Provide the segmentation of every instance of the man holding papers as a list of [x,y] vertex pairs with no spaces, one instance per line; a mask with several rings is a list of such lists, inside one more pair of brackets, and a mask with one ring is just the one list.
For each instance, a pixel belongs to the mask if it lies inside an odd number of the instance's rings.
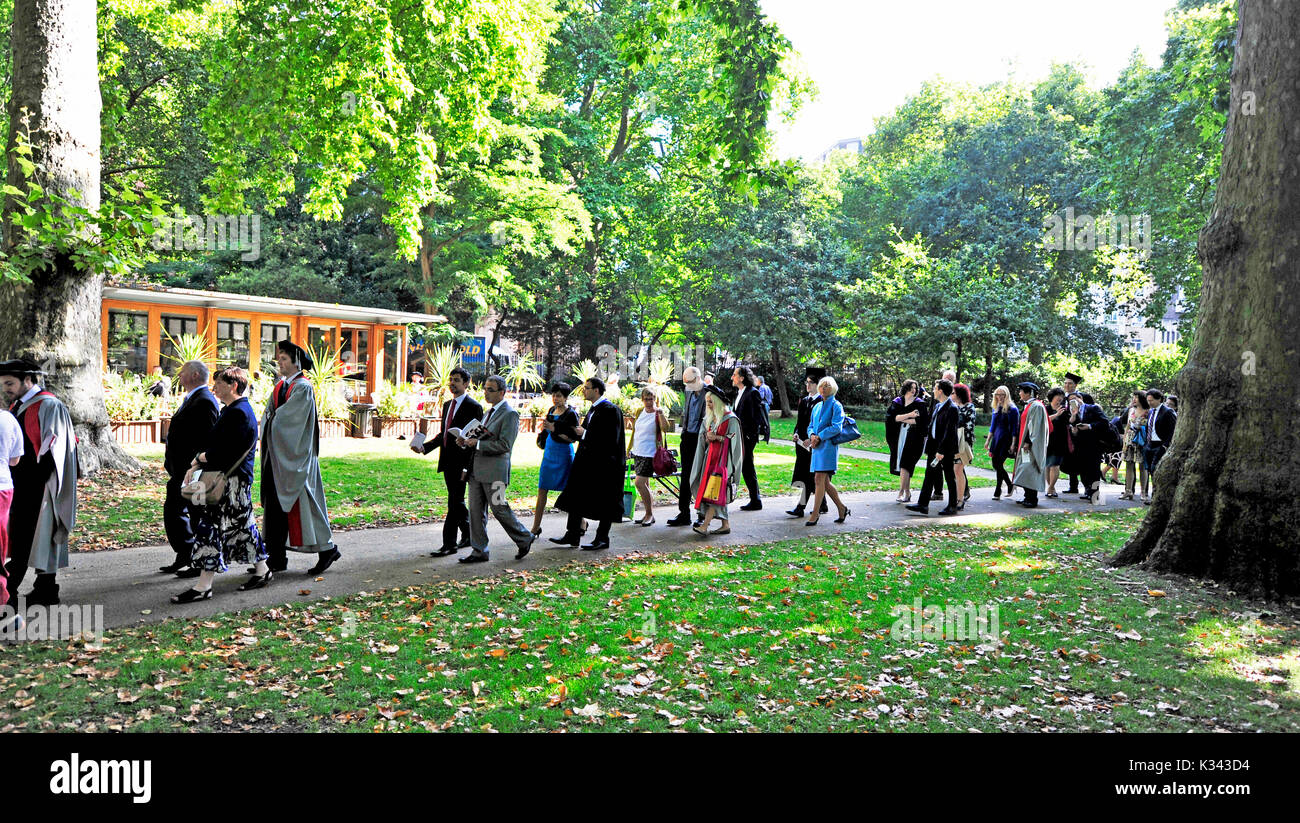
[[473,452],[457,443],[457,437],[466,426],[482,419],[483,411],[481,405],[466,393],[470,379],[467,371],[459,367],[452,370],[446,383],[453,397],[443,406],[441,432],[420,444],[413,441],[411,450],[426,454],[440,448],[436,470],[444,475],[444,481],[447,488],[447,515],[444,523],[442,547],[430,554],[436,557],[451,555],[470,544],[469,512],[466,503],[467,476]]

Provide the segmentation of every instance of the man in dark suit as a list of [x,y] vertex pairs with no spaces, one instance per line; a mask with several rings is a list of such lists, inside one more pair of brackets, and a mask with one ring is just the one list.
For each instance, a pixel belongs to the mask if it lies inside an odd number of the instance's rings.
[[762,505],[754,461],[754,452],[765,426],[762,398],[756,387],[753,371],[745,366],[737,366],[732,373],[732,384],[737,393],[732,407],[740,421],[744,454],[742,469],[742,475],[750,497],[750,502],[739,508],[745,511],[761,510]]
[[928,516],[928,507],[934,489],[938,488],[941,474],[947,486],[949,504],[938,514],[951,515],[958,513],[954,459],[957,448],[957,409],[950,399],[953,388],[952,383],[945,378],[935,382],[933,391],[935,402],[928,439],[926,444],[927,466],[918,504],[905,506],[912,512]]
[[568,513],[566,532],[561,538],[550,538],[550,542],[563,546],[574,547],[579,545],[583,518],[597,520],[598,528],[593,543],[581,547],[585,550],[602,550],[610,547],[609,534],[612,522],[623,519],[622,491],[626,462],[626,439],[623,414],[620,408],[605,397],[605,383],[594,376],[583,384],[584,397],[592,404],[581,424],[574,429],[579,441],[566,487],[555,503],[557,508]]
[[1168,448],[1174,434],[1177,420],[1177,413],[1163,404],[1164,395],[1160,390],[1152,388],[1146,392],[1149,408],[1147,426],[1147,443],[1144,449],[1148,470],[1153,477],[1158,464]]
[[181,368],[178,379],[186,394],[180,406],[172,416],[166,441],[164,466],[168,474],[163,512],[165,532],[175,555],[173,563],[160,567],[160,572],[175,573],[179,578],[198,577],[201,571],[190,563],[195,539],[189,506],[179,491],[184,482],[184,476],[195,456],[202,450],[218,419],[219,411],[217,400],[208,388],[209,370],[203,362],[189,360]]
[[452,428],[462,429],[473,420],[482,421],[483,410],[481,405],[466,393],[470,383],[469,372],[457,366],[448,376],[447,385],[453,396],[443,407],[441,429],[437,436],[428,438],[423,445],[422,453],[426,455],[436,449],[440,449],[436,471],[443,474],[447,492],[447,515],[444,523],[442,547],[430,554],[437,557],[454,554],[460,549],[471,545],[469,511],[466,504],[467,475],[473,455],[473,449],[461,447],[447,431]]
[[692,521],[691,509],[692,499],[692,492],[689,481],[691,474],[700,431],[703,425],[704,403],[704,384],[699,370],[695,366],[685,368],[683,375],[684,380],[683,407],[683,422],[679,450],[681,474],[681,481],[679,489],[679,515],[666,523],[670,526],[689,525]]

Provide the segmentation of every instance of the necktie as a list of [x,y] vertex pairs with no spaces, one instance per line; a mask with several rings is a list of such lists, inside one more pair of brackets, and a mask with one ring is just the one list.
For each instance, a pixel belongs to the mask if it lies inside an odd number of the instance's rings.
[[449,436],[447,432],[454,422],[455,414],[459,398],[455,398],[450,402],[450,406],[447,418],[444,422],[444,447],[449,441]]
[[483,426],[486,427],[496,409],[494,405],[488,412],[483,422]]
[[288,390],[288,386],[287,382],[282,380],[278,386],[277,397],[277,407],[282,404],[287,400]]

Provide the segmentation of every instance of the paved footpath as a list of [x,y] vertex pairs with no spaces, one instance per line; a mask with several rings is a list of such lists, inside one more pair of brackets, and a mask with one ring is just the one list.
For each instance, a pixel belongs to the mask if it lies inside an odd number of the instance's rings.
[[[991,489],[976,489],[961,516],[939,517],[933,504],[929,518],[907,513],[893,491],[849,493],[842,497],[853,512],[845,524],[834,524],[835,507],[812,529],[784,513],[796,502],[793,497],[766,498],[764,510],[753,512],[732,511],[731,535],[701,538],[688,527],[666,527],[663,523],[677,511],[664,505],[656,509],[657,524],[644,528],[631,521],[612,526],[611,549],[595,552],[556,547],[545,538],[563,534],[565,515],[555,512],[543,518],[543,536],[523,561],[514,560],[516,549],[493,519],[489,518],[491,562],[467,565],[456,562],[469,548],[452,557],[434,558],[427,554],[441,545],[442,522],[403,527],[340,532],[335,535],[343,556],[321,579],[306,576],[316,556],[290,553],[290,567],[263,589],[241,593],[236,588],[246,577],[244,564],[217,578],[212,599],[185,605],[171,605],[169,597],[185,589],[188,582],[156,570],[173,558],[169,548],[158,546],[73,554],[70,567],[59,574],[63,604],[103,604],[106,628],[158,621],[171,617],[189,620],[224,612],[259,608],[387,588],[497,575],[509,570],[549,570],[574,561],[586,562],[645,552],[681,552],[708,545],[749,544],[903,526],[944,526],[975,523],[998,524],[1009,516],[1093,510],[1089,503],[1064,495],[1030,511],[1007,501],[991,501]],[[1107,507],[1131,507],[1132,502],[1107,499]],[[594,535],[594,525],[584,540]]]

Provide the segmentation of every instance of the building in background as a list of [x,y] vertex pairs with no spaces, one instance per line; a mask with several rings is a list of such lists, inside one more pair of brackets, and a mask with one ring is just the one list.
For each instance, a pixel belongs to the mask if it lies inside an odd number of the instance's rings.
[[865,138],[860,136],[856,136],[839,140],[832,144],[819,155],[816,160],[817,163],[825,163],[835,151],[847,151],[859,154],[865,150]]
[[275,355],[277,341],[287,339],[325,351],[337,351],[351,399],[369,403],[380,380],[398,383],[407,380],[408,323],[446,323],[442,316],[385,309],[147,285],[110,286],[103,289],[101,332],[105,370],[149,375],[155,366],[162,366],[166,374],[174,376],[179,365],[172,340],[185,335],[204,335],[216,355],[209,368],[237,365],[250,371],[276,376]]

